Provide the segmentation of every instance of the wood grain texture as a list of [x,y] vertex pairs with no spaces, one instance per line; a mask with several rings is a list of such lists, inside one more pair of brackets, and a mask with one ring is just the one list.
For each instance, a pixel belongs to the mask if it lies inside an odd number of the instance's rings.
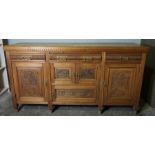
[[114,66],[110,66],[105,74],[107,75],[107,80],[106,78],[107,85],[104,87],[107,87],[107,105],[110,104],[118,104],[118,101],[121,104],[132,104],[132,99],[133,97],[132,90],[134,90],[134,86],[135,72],[136,68],[129,67],[124,68],[124,64],[122,67],[120,66],[117,67],[116,65]]
[[[44,76],[45,64],[43,63],[38,63],[30,62],[32,63],[24,62],[13,62],[12,65],[13,78],[15,89],[15,91],[17,103],[22,101],[25,102],[27,101],[28,103],[31,102],[35,103],[40,102],[38,103],[44,102],[48,101],[47,100],[45,92],[45,74]],[[30,97],[31,99],[33,101],[30,101]]]
[[110,44],[68,44],[20,44],[16,45],[5,46],[4,49],[6,53],[9,77],[13,96],[13,105],[16,110],[19,104],[48,104],[49,109],[53,109],[53,106],[58,105],[98,105],[100,111],[102,111],[105,106],[116,106],[120,105],[125,106],[132,106],[136,110],[138,109],[139,105],[140,94],[145,64],[146,55],[149,49],[148,47],[135,45],[130,45],[126,44],[122,45]]

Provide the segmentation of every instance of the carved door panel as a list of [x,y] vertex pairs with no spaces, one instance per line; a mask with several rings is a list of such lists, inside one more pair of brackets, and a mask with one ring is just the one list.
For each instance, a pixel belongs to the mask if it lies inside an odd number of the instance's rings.
[[105,69],[105,77],[104,88],[105,104],[111,105],[109,104],[118,105],[133,105],[134,103],[134,98],[136,83],[136,69],[137,69],[135,65],[131,66],[127,65],[126,67],[125,64],[119,65],[115,65],[117,64],[109,66]]
[[98,64],[88,63],[80,63],[82,64],[78,64],[77,68],[78,68],[77,74],[78,74],[77,78],[77,82],[82,83],[94,83],[94,85],[97,81],[98,76],[97,78],[98,68]]
[[75,64],[73,63],[51,63],[51,75],[52,83],[57,84],[69,84],[74,83],[75,79]]
[[39,103],[44,104],[47,100],[47,92],[45,82],[46,72],[45,67],[45,63],[29,62],[14,62],[12,63],[13,75],[13,79],[15,87],[15,92],[18,104],[19,103]]
[[59,86],[57,85],[52,88],[52,92],[53,104],[57,104],[72,105],[97,105],[96,92],[96,87],[94,86],[81,86],[77,85]]

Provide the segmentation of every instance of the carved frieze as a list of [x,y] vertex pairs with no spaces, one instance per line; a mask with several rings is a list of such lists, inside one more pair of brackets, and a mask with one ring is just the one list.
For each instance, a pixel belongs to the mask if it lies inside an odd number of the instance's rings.
[[12,54],[14,55],[10,55],[10,59],[13,60],[45,60],[45,55],[22,55]]
[[109,61],[124,61],[122,62],[127,61],[138,61],[142,60],[142,54],[135,54],[131,55],[123,54],[107,54],[106,56],[106,60]]
[[62,55],[56,54],[51,54],[50,59],[53,60],[65,61],[70,60],[77,60],[88,61],[97,60],[101,61],[102,58],[101,55],[70,55],[60,54]]

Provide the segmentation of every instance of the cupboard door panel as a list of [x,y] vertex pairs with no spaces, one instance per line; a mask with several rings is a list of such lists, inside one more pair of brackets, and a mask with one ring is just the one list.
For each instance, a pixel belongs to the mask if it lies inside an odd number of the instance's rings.
[[88,63],[81,63],[83,64],[79,64],[78,67],[78,77],[77,81],[80,83],[92,83],[96,84],[97,80],[97,70],[98,64]]
[[136,67],[125,67],[124,65],[120,66],[115,65],[106,68],[105,77],[106,75],[105,84],[105,88],[106,90],[104,91],[106,95],[106,103],[104,104],[111,104],[116,105],[114,104],[121,105],[133,105],[134,103],[134,95],[135,91],[134,87],[136,87],[136,82],[135,84],[136,76]]
[[18,102],[21,103],[30,102],[35,103],[35,101],[37,105],[37,102],[45,102],[47,99],[46,89],[45,82],[45,64],[43,63],[36,63],[30,62],[32,63],[24,62],[14,62],[12,63],[13,75],[13,79],[15,87],[15,91],[17,99]]
[[51,75],[52,83],[57,84],[69,84],[74,82],[75,80],[75,64],[73,63],[51,63]]

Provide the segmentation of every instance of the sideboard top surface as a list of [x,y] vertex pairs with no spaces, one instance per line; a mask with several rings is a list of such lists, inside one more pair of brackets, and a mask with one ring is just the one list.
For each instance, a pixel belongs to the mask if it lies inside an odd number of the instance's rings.
[[67,43],[63,44],[57,43],[58,44],[48,43],[17,43],[19,44],[8,45],[4,46],[4,50],[7,51],[22,50],[20,51],[29,50],[36,50],[34,51],[41,50],[46,51],[50,50],[59,49],[77,49],[88,49],[105,50],[116,50],[123,49],[127,51],[128,50],[139,50],[143,52],[147,52],[149,48],[149,47],[136,44],[127,43],[121,44],[123,43],[114,43],[116,44],[108,43],[105,44],[101,43],[86,43],[88,44],[82,43]]

